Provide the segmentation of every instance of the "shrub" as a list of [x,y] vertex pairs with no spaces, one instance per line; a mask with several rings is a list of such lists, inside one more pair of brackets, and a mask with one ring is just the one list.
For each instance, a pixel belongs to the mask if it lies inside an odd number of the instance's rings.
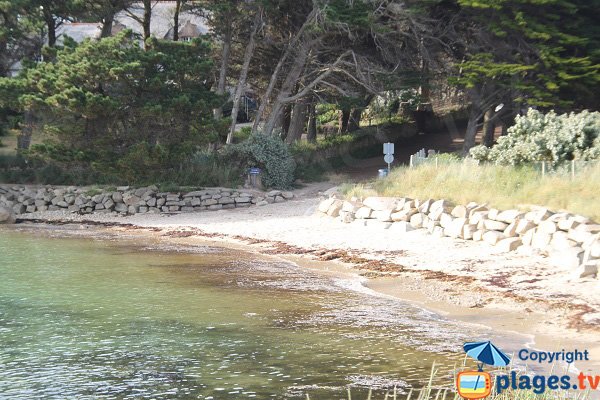
[[250,137],[242,143],[229,146],[223,155],[230,163],[236,163],[239,168],[243,170],[252,167],[257,167],[261,168],[263,172],[262,179],[263,184],[267,187],[282,188],[290,188],[294,180],[295,163],[287,145],[279,137],[257,134]]
[[[118,159],[116,163],[117,171],[113,172],[121,176],[119,177],[129,183],[144,182],[152,182],[155,177],[165,170],[169,164],[166,160],[170,154],[160,145],[152,146],[145,142],[141,142],[131,146],[126,154]],[[115,168],[112,166],[104,166],[106,172],[109,173]]]
[[544,115],[539,111],[530,109],[526,115],[517,117],[514,125],[508,129],[508,135],[501,137],[493,148],[487,149],[482,146],[473,147],[470,153],[473,158],[482,161],[489,161],[504,165],[517,165],[530,162],[541,161],[548,161],[556,165],[568,160],[591,160],[600,158],[600,113],[586,111],[559,115],[552,111]]
[[242,172],[239,166],[215,152],[207,152],[201,151],[196,153],[183,163],[181,170],[177,172],[175,180],[181,185],[196,186],[214,186],[237,187],[242,183]]
[[235,132],[234,133],[233,139],[234,143],[240,143],[246,140],[250,137],[252,132],[252,128],[250,127],[242,127],[241,129]]

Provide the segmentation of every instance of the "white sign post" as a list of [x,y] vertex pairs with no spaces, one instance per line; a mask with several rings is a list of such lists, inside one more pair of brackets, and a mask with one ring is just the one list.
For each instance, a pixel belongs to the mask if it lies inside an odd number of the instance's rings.
[[394,160],[394,155],[393,157],[394,151],[394,143],[384,143],[383,146],[384,160],[388,165],[388,174],[390,173],[391,169],[391,164]]

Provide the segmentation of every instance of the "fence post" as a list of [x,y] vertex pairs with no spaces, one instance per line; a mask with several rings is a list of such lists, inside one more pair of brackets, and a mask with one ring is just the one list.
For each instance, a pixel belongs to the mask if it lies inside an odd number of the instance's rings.
[[410,156],[409,167],[412,168],[413,168],[413,159],[414,155],[412,155]]
[[542,161],[542,177],[545,177],[546,168],[545,167],[545,161]]

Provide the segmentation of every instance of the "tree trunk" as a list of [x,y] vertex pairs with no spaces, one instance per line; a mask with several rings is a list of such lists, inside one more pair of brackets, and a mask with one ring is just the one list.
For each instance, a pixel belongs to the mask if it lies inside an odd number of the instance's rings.
[[312,143],[316,142],[317,138],[316,104],[313,100],[308,108],[309,119],[307,131],[307,141]]
[[292,110],[292,105],[288,104],[284,105],[284,109],[281,121],[281,135],[282,137],[286,137],[289,130],[291,124]]
[[267,88],[258,109],[252,129],[252,134],[256,133],[259,125],[262,120],[265,110],[270,101],[273,91],[278,80],[279,74],[285,62],[295,47],[295,45],[311,22],[316,15],[316,10],[314,7],[301,27],[288,44],[286,50],[280,58],[272,74]]
[[25,110],[24,115],[24,124],[20,133],[17,138],[17,148],[20,150],[25,150],[30,147],[35,121],[33,113],[31,110]]
[[56,43],[56,22],[50,10],[46,8],[45,7],[43,11],[44,15],[44,18],[48,32],[48,46],[51,47],[55,47]]
[[413,118],[415,121],[418,133],[426,133],[427,131],[427,120],[428,112],[424,110],[420,110],[418,109],[414,111],[413,112]]
[[362,118],[363,113],[367,107],[368,107],[375,96],[372,94],[367,94],[363,99],[361,106],[353,109],[350,116],[349,124],[348,128],[348,132],[353,132],[360,129],[360,122]]
[[179,28],[179,18],[182,0],[177,0],[175,6],[174,16],[173,37],[173,41],[178,41],[179,39],[179,32],[178,34]]
[[306,124],[307,116],[307,103],[306,99],[302,99],[294,104],[291,121],[286,138],[286,143],[291,144],[299,140],[304,132]]
[[280,119],[283,110],[285,105],[284,99],[290,95],[294,87],[298,81],[304,69],[308,55],[308,50],[304,45],[300,49],[299,53],[295,59],[291,69],[287,76],[275,101],[271,112],[265,124],[264,132],[267,136],[272,134],[276,124]]
[[351,110],[348,108],[344,109],[342,109],[339,113],[338,134],[342,135],[348,133],[349,120],[350,118]]
[[142,23],[143,31],[144,47],[146,50],[148,45],[147,41],[151,35],[151,27],[152,5],[152,0],[143,0],[144,12]]
[[[223,39],[220,71],[219,74],[219,79],[216,93],[220,96],[224,96],[226,89],[226,85],[227,73],[229,64],[231,44],[232,40],[232,28],[230,24]],[[222,105],[213,110],[213,115],[215,120],[221,119],[223,115],[223,106]]]
[[494,142],[495,126],[495,122],[490,120],[494,115],[494,109],[489,109],[484,113],[483,132],[483,144],[488,147],[492,147]]
[[102,28],[100,37],[103,38],[110,37],[112,34],[112,27],[114,20],[115,13],[113,9],[111,8],[107,15],[103,18],[102,23]]
[[256,35],[260,27],[262,19],[262,9],[259,8],[256,13],[252,30],[244,55],[244,60],[240,74],[233,101],[233,105],[231,117],[232,119],[230,130],[226,142],[227,144],[231,144],[233,139],[233,134],[234,134],[237,121],[237,117],[239,112],[240,101],[245,89],[250,64],[256,45]]
[[478,128],[478,122],[480,118],[480,113],[473,104],[472,104],[470,113],[464,140],[463,149],[463,154],[464,156],[468,155],[471,148],[475,146],[476,136]]
[[501,136],[504,136],[508,134],[508,128],[514,125],[516,115],[514,111],[511,111],[505,115],[501,118],[502,129],[501,127]]
[[301,47],[293,65],[284,82],[273,106],[273,110],[264,128],[264,133],[268,135],[272,134],[276,123],[282,110],[284,105],[295,102],[308,95],[318,84],[322,82],[337,69],[336,67],[342,62],[344,58],[351,54],[349,50],[342,53],[334,63],[325,68],[323,72],[311,81],[305,85],[294,95],[290,95],[294,87],[301,77],[302,72],[304,71],[309,54],[313,49],[311,48],[315,42],[310,43],[306,43]]
[[360,129],[360,122],[364,108],[356,108],[351,111],[351,112],[348,124],[348,132],[354,132]]

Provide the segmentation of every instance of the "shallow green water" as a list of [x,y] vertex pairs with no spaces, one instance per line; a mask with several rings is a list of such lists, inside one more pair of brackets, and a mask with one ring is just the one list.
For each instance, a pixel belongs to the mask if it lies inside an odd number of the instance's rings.
[[40,233],[5,228],[0,230],[0,397],[14,399],[47,398],[215,398],[304,398],[308,392],[312,399],[342,399],[348,384],[358,396],[367,387],[420,386],[427,379],[433,361],[443,366],[437,383],[449,386],[451,367],[463,359],[456,351],[465,340],[487,337],[486,331],[449,322],[432,313],[401,302],[368,293],[355,281],[334,280],[311,273],[289,263],[263,259],[253,254],[213,247],[200,247],[184,250],[157,244],[110,237],[83,238],[61,237],[65,233]]

